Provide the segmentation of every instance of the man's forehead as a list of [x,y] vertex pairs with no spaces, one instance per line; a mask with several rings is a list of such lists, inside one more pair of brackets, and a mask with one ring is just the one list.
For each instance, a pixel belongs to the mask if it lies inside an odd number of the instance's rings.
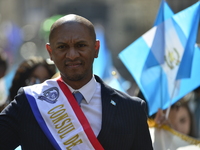
[[51,29],[54,30],[58,28],[59,29],[69,27],[73,28],[71,27],[77,28],[77,27],[81,28],[80,27],[82,28],[87,26],[84,21],[80,20],[77,19],[76,16],[69,16],[71,17],[63,18],[62,18],[56,22],[54,26],[53,25]]
[[59,19],[58,21],[61,22],[76,21],[75,20],[77,21],[77,16],[75,15],[69,15],[65,16]]
[[80,16],[72,14],[68,15],[67,15],[59,19],[52,25],[50,33],[49,40],[50,42],[50,38],[51,40],[53,34],[56,32],[56,33],[61,32],[67,31],[68,30],[73,31],[71,30],[80,31],[84,31],[84,32],[88,31],[88,33],[90,36],[91,34],[94,39],[95,40],[96,40],[96,36],[95,33],[94,28],[91,22],[84,18]]

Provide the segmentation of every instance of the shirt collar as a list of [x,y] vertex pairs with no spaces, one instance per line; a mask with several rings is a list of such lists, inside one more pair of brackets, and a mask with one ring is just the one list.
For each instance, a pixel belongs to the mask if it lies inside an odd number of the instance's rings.
[[77,91],[81,92],[81,93],[84,97],[87,103],[89,103],[91,100],[96,90],[97,84],[97,82],[94,76],[95,75],[93,75],[91,80],[89,82],[79,89],[76,89],[76,90],[71,87],[67,84],[66,84],[69,88],[72,93],[75,91]]

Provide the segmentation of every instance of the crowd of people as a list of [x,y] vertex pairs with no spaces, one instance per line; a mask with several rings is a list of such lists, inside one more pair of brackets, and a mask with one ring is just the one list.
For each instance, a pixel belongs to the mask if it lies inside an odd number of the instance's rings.
[[[93,75],[93,60],[98,57],[100,42],[96,38],[94,27],[90,21],[83,17],[73,14],[69,14],[57,20],[51,27],[49,38],[49,43],[46,44],[46,48],[52,63],[41,57],[32,57],[22,62],[17,69],[12,82],[6,102],[1,106],[0,121],[0,149],[14,149],[20,145],[24,149],[30,150],[51,149],[88,149],[131,150],[152,150],[153,147],[147,121],[148,117],[148,107],[143,96],[134,97],[119,91],[111,87],[102,81],[97,75]],[[164,117],[166,110],[160,110],[154,115],[154,119],[157,124],[164,124],[183,134],[196,138],[200,138],[199,128],[200,118],[200,111],[199,87],[194,92],[194,98],[189,100],[184,97],[179,101],[171,106],[170,112],[168,118]],[[6,67],[6,61],[0,60],[0,71],[1,78],[5,75]],[[80,104],[77,103],[78,99],[75,94],[79,94]],[[59,70],[60,74],[56,75]],[[196,104],[192,106],[192,102]]]

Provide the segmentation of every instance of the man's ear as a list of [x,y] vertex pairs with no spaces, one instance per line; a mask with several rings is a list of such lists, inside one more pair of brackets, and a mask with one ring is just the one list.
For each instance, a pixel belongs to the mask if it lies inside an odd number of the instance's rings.
[[98,57],[100,46],[100,41],[98,40],[96,40],[95,45],[95,58],[99,58]]
[[50,44],[51,43],[47,43],[46,46],[46,50],[48,51],[51,61],[52,59],[52,50]]

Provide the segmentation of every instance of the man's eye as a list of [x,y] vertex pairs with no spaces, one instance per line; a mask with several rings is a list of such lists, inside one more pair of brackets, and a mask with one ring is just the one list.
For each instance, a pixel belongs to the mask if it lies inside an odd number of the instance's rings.
[[79,44],[76,46],[81,47],[85,47],[87,45],[85,44]]
[[65,45],[61,45],[57,47],[60,49],[63,49],[67,47]]

